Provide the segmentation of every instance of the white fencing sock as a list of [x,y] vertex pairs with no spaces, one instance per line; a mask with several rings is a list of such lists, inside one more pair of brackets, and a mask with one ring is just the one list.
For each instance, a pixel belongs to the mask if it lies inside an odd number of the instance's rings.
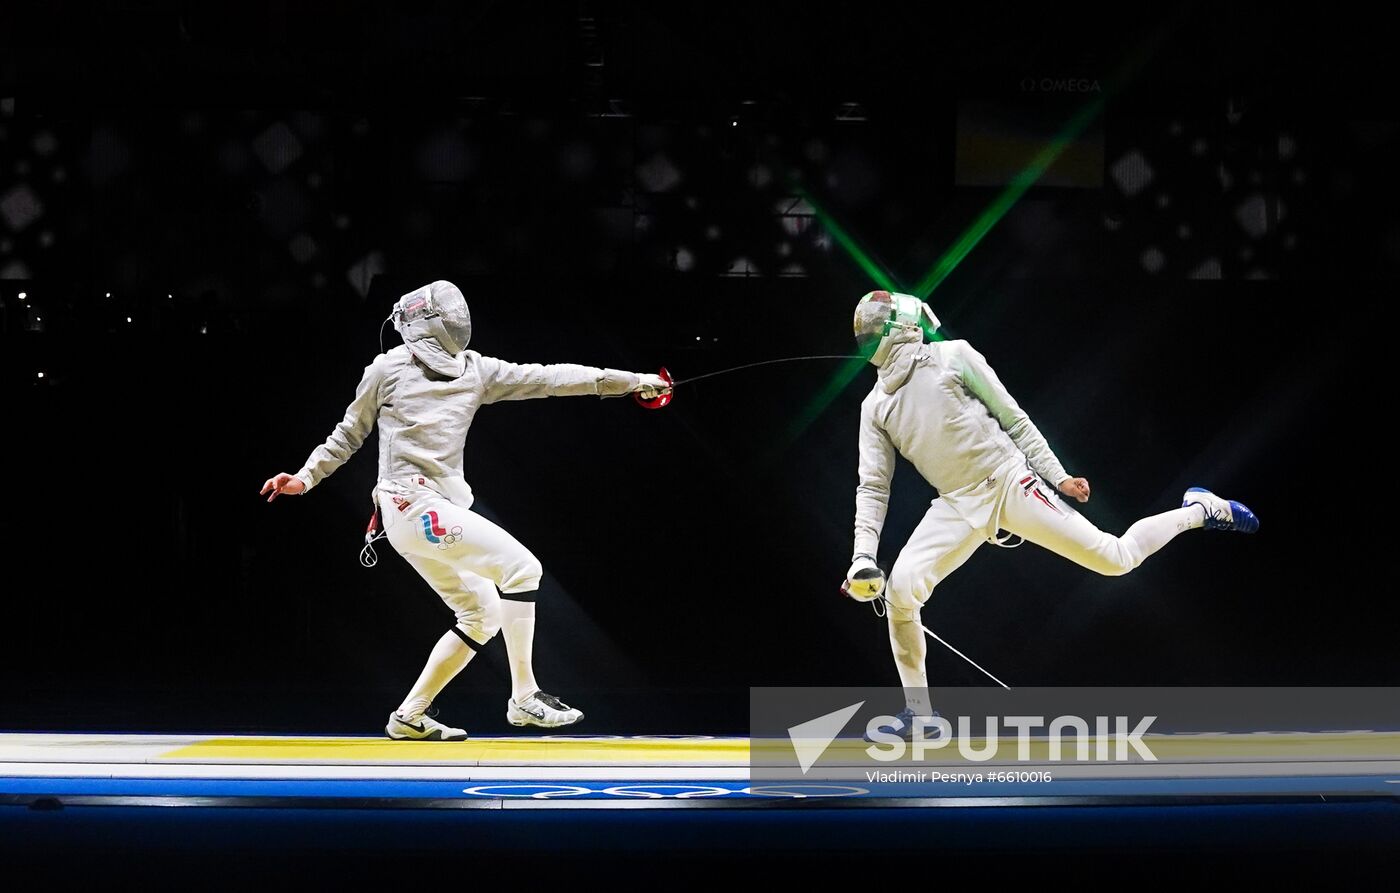
[[1138,564],[1157,551],[1183,531],[1204,527],[1205,510],[1199,505],[1191,505],[1144,518],[1133,524],[1120,538]]
[[455,627],[440,638],[434,647],[422,672],[410,692],[396,712],[400,719],[409,723],[415,723],[447,684],[463,669],[475,654],[475,650],[467,644],[465,634]]
[[926,716],[932,713],[925,662],[927,645],[925,635],[917,619],[911,621],[895,620],[892,615],[888,621],[891,646],[902,684],[905,689],[906,704],[918,716]]
[[[500,603],[502,623],[501,631],[505,640],[512,681],[512,699],[519,704],[539,690],[532,667],[533,642],[536,620],[536,605],[533,599],[534,591],[529,593],[503,594]],[[529,596],[527,601],[518,596]]]

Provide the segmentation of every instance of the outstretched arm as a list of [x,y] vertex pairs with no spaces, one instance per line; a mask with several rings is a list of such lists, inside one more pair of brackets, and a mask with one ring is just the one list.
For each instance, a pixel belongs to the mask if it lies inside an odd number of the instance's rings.
[[[957,347],[961,378],[968,390],[986,405],[991,414],[1025,455],[1036,472],[1058,489],[1082,502],[1088,499],[1088,483],[1082,479],[1073,478],[1066,472],[1041,433],[1021,407],[1015,401],[982,355],[965,341],[953,342]],[[1082,495],[1079,490],[1075,482],[1082,483]]]
[[571,364],[516,364],[489,357],[482,357],[479,366],[487,403],[558,396],[596,395],[601,396],[618,396],[641,390],[662,391],[668,386],[659,376]]
[[867,556],[872,564],[877,556],[880,536],[887,513],[891,480],[895,466],[896,456],[894,445],[875,419],[871,403],[862,404],[859,440],[859,465],[855,515],[853,556]]
[[294,475],[278,474],[266,482],[261,491],[264,495],[270,493],[269,502],[280,494],[295,495],[309,490],[345,463],[361,446],[376,422],[380,404],[379,388],[384,376],[384,355],[379,355],[365,370],[355,395],[344,416],[325,442],[311,453],[301,470]]

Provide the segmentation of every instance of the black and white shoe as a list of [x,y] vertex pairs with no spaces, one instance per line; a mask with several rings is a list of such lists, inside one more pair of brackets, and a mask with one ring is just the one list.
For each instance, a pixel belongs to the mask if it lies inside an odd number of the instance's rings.
[[[893,717],[894,722],[879,726],[878,731],[883,734],[896,736],[906,741],[912,740],[915,724],[915,715],[912,708],[907,707]],[[941,715],[936,711],[923,718],[926,731],[926,740],[931,740],[937,738],[941,732],[929,721]],[[874,738],[868,734],[864,737],[867,742],[874,742]]]
[[517,727],[532,726],[544,728],[553,728],[570,725],[584,718],[582,711],[571,707],[552,695],[537,690],[522,702],[517,702],[513,698],[508,700],[506,717],[509,723]]
[[447,741],[467,740],[468,735],[465,730],[444,725],[425,715],[421,716],[413,723],[408,722],[400,717],[396,711],[391,714],[385,730],[387,737],[394,740]]

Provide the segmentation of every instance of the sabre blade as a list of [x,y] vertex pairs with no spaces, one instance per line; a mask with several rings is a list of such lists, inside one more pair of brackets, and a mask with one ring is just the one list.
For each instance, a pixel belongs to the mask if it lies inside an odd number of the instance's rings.
[[763,366],[800,361],[817,360],[864,359],[862,355],[816,355],[784,358],[761,361],[728,368],[680,380],[673,383],[673,387],[683,384],[687,384],[725,374]]
[[943,639],[927,627],[920,624],[921,629],[929,636],[956,654],[1006,690],[1010,690],[1010,687],[974,661],[962,652]]

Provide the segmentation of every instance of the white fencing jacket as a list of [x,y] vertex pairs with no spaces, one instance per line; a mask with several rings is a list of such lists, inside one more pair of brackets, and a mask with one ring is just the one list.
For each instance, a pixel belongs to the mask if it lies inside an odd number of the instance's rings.
[[465,350],[463,373],[456,377],[432,371],[414,358],[404,345],[377,356],[366,368],[352,403],[327,440],[312,452],[297,476],[309,490],[347,461],[362,444],[377,421],[379,428],[379,484],[431,487],[457,502],[470,503],[470,491],[464,478],[464,441],[479,406],[491,403],[554,396],[590,395],[613,396],[627,394],[639,385],[639,376],[631,372],[568,364],[515,364]]
[[1030,467],[1055,488],[1069,477],[1035,425],[1008,392],[982,355],[964,340],[921,343],[918,331],[896,342],[879,370],[877,383],[862,403],[853,554],[875,557],[887,511],[891,480],[898,450],[970,525],[995,536],[1001,494],[1016,465]]

